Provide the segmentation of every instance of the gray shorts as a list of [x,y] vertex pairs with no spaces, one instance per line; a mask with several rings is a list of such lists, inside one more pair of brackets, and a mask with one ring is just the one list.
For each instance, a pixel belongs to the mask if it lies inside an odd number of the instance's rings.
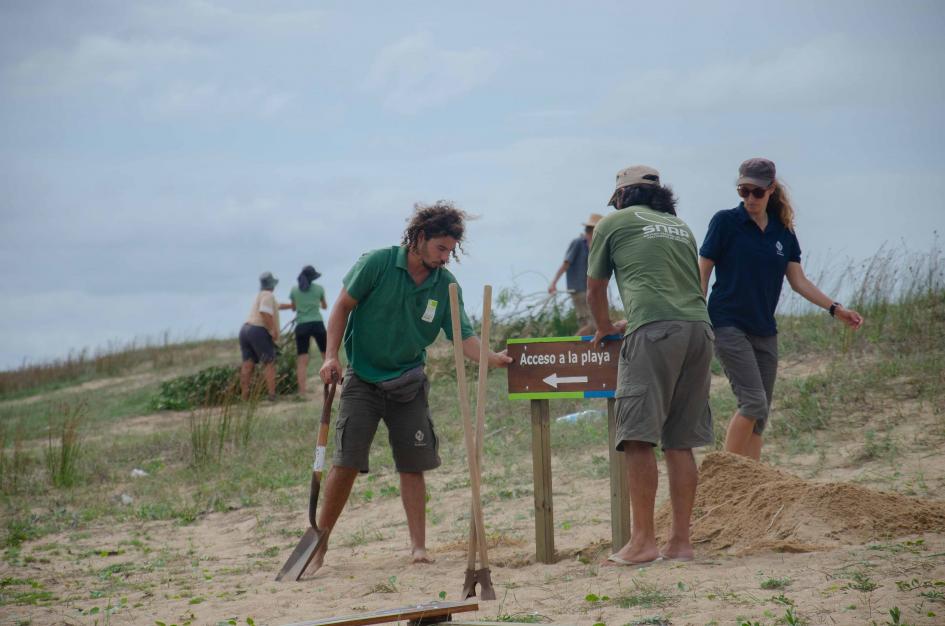
[[766,427],[778,366],[778,346],[777,335],[767,336],[760,336],[748,334],[736,327],[727,326],[716,329],[715,353],[722,365],[737,400],[738,412],[744,417],[755,420],[753,432],[760,435]]
[[663,449],[687,449],[712,444],[714,440],[709,395],[713,332],[708,323],[689,321],[660,321],[643,325],[624,338],[618,365],[618,379],[616,393],[616,449],[622,450],[624,441],[638,441],[661,445]]
[[239,335],[239,342],[243,361],[251,361],[254,363],[268,363],[274,361],[276,354],[276,348],[271,336],[266,328],[249,324],[244,324],[241,328]]
[[391,394],[374,384],[363,381],[350,368],[346,371],[342,388],[340,413],[337,421],[334,441],[335,449],[332,462],[338,466],[356,468],[363,473],[369,472],[369,458],[370,448],[380,420],[385,422],[397,472],[423,472],[437,467],[442,463],[438,454],[438,440],[433,426],[428,403],[429,382],[425,378],[413,398],[405,402],[399,402],[391,398]]

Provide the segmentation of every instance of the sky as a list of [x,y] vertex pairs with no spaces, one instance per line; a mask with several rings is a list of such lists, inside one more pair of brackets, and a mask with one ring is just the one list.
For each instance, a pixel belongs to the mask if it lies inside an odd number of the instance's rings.
[[285,299],[302,266],[314,264],[333,304],[345,273],[366,250],[398,244],[414,203],[448,199],[472,214],[461,262],[450,266],[464,288],[469,313],[479,315],[483,284],[543,292],[589,213],[605,213],[617,170],[638,163],[654,166],[679,197],[678,211],[701,242],[713,213],[738,205],[734,187],[739,162],[755,155],[771,158],[793,195],[804,265],[809,275],[871,257],[883,246],[912,251],[931,249],[945,232],[945,36],[945,4],[939,1],[643,2],[393,2],[4,0],[0,5],[0,285],[0,370],[57,358],[74,351],[169,335],[173,339],[235,336],[249,310],[263,270],[281,278],[275,297]]

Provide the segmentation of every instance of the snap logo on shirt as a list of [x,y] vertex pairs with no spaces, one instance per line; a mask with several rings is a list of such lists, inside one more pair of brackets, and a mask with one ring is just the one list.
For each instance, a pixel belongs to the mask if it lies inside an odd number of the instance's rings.
[[777,251],[777,255],[782,256],[784,256],[783,247],[782,243],[778,240],[775,245]]
[[651,224],[643,227],[644,238],[667,238],[681,242],[689,242],[691,234],[683,221],[671,215],[654,215],[642,212],[635,212],[635,215],[640,219]]

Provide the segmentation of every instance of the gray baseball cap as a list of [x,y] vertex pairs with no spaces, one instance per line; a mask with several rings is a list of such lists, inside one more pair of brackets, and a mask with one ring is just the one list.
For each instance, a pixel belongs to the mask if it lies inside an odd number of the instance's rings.
[[773,162],[764,158],[752,158],[743,162],[739,168],[739,176],[736,185],[751,184],[765,188],[769,187],[774,181],[776,177],[776,168]]
[[267,272],[262,273],[259,277],[260,284],[262,289],[273,289],[279,282],[277,278],[273,276],[272,272],[267,271]]
[[619,171],[616,176],[616,187],[607,206],[615,206],[618,194],[620,190],[626,187],[636,185],[641,185],[660,186],[659,172],[655,169],[651,167],[643,165],[636,165],[625,168]]

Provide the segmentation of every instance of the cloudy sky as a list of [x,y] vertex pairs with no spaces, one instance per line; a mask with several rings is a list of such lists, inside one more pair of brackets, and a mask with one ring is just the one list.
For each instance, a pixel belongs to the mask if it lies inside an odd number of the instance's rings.
[[480,217],[469,226],[466,257],[454,269],[466,291],[470,312],[478,313],[483,283],[542,291],[589,212],[604,212],[617,169],[640,162],[656,166],[680,197],[680,213],[701,239],[713,212],[735,206],[734,180],[739,162],[754,155],[772,158],[793,192],[807,271],[870,257],[883,244],[926,250],[945,232],[945,42],[945,2],[925,2],[496,2],[82,1],[6,0],[0,6],[0,260],[5,271],[0,287],[0,369],[65,355],[71,350],[169,333],[176,338],[235,335],[248,310],[261,271],[270,270],[282,279],[275,295],[285,297],[302,264],[315,264],[333,303],[342,276],[362,251],[397,243],[413,203],[448,198]]

